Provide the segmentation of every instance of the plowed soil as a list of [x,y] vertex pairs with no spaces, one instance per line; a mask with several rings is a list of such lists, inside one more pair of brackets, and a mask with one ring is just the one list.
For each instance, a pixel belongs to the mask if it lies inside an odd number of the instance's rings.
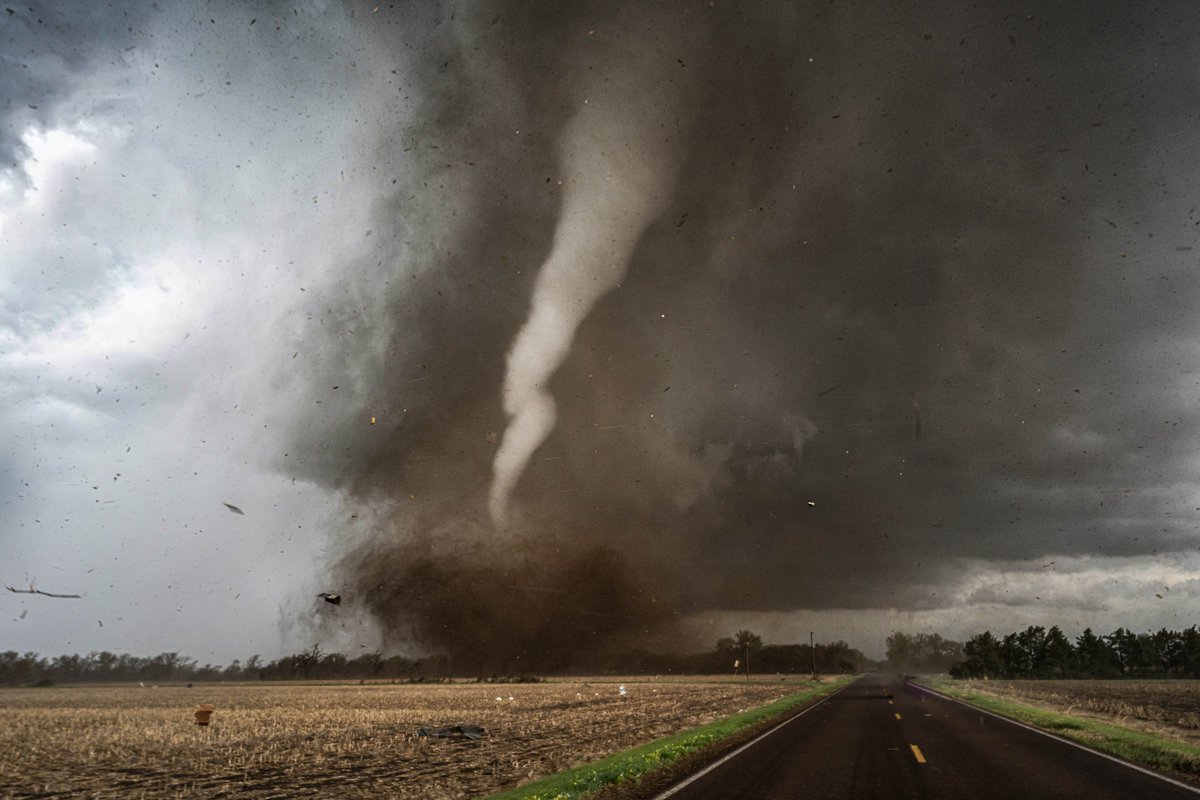
[[[330,797],[449,798],[481,797],[769,702],[803,688],[774,680],[746,684],[725,679],[654,680],[604,679],[528,684],[412,684],[322,685],[285,683],[203,684],[195,687],[83,686],[0,690],[0,797],[125,798],[149,797],[262,798]],[[487,735],[475,741],[417,737],[418,726],[483,725]],[[194,725],[193,710],[204,702],[216,706],[209,727]]]

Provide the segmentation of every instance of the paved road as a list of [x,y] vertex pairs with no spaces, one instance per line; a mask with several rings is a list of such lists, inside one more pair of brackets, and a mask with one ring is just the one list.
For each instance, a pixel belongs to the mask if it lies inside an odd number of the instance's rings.
[[673,800],[802,798],[806,800],[860,798],[882,799],[939,798],[958,800],[1012,800],[1022,798],[1053,800],[1200,800],[1198,792],[1159,779],[1116,762],[932,694],[894,678],[868,675],[689,783],[680,784],[658,796]]

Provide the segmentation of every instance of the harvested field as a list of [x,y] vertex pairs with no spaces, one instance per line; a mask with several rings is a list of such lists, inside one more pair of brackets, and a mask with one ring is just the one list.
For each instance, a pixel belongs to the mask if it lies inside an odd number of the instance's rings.
[[954,682],[954,686],[986,694],[1148,731],[1193,744],[1200,744],[1200,680],[964,680]]
[[[345,685],[217,684],[187,687],[83,686],[0,690],[0,797],[245,797],[249,798],[336,797],[446,798],[479,797],[772,701],[803,688],[796,682],[761,681],[748,684],[721,679],[657,680],[607,678],[532,684]],[[487,736],[477,741],[417,738],[417,727],[474,724],[487,728]],[[216,707],[208,728],[193,724],[193,710],[203,702]]]

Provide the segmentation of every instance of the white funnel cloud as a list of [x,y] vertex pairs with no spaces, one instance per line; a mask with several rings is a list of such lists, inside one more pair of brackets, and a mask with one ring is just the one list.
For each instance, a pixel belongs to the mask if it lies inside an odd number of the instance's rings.
[[630,105],[628,94],[613,92],[609,99],[591,100],[569,121],[559,142],[564,189],[561,214],[551,251],[535,282],[530,315],[509,350],[502,402],[510,420],[494,461],[488,511],[498,528],[507,525],[510,496],[535,450],[543,443],[556,423],[556,405],[547,383],[568,355],[576,330],[599,299],[620,284],[639,236],[660,212],[673,183],[676,170],[674,155],[666,142],[668,121],[675,119],[667,104]]

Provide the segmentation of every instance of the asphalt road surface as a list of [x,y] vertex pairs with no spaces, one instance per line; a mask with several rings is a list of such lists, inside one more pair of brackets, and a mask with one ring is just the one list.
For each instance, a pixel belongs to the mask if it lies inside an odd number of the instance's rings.
[[724,760],[657,796],[665,800],[801,798],[811,800],[822,798],[942,798],[960,800],[1068,799],[1095,800],[1200,800],[1199,792],[933,694],[895,678],[870,675],[839,692]]

